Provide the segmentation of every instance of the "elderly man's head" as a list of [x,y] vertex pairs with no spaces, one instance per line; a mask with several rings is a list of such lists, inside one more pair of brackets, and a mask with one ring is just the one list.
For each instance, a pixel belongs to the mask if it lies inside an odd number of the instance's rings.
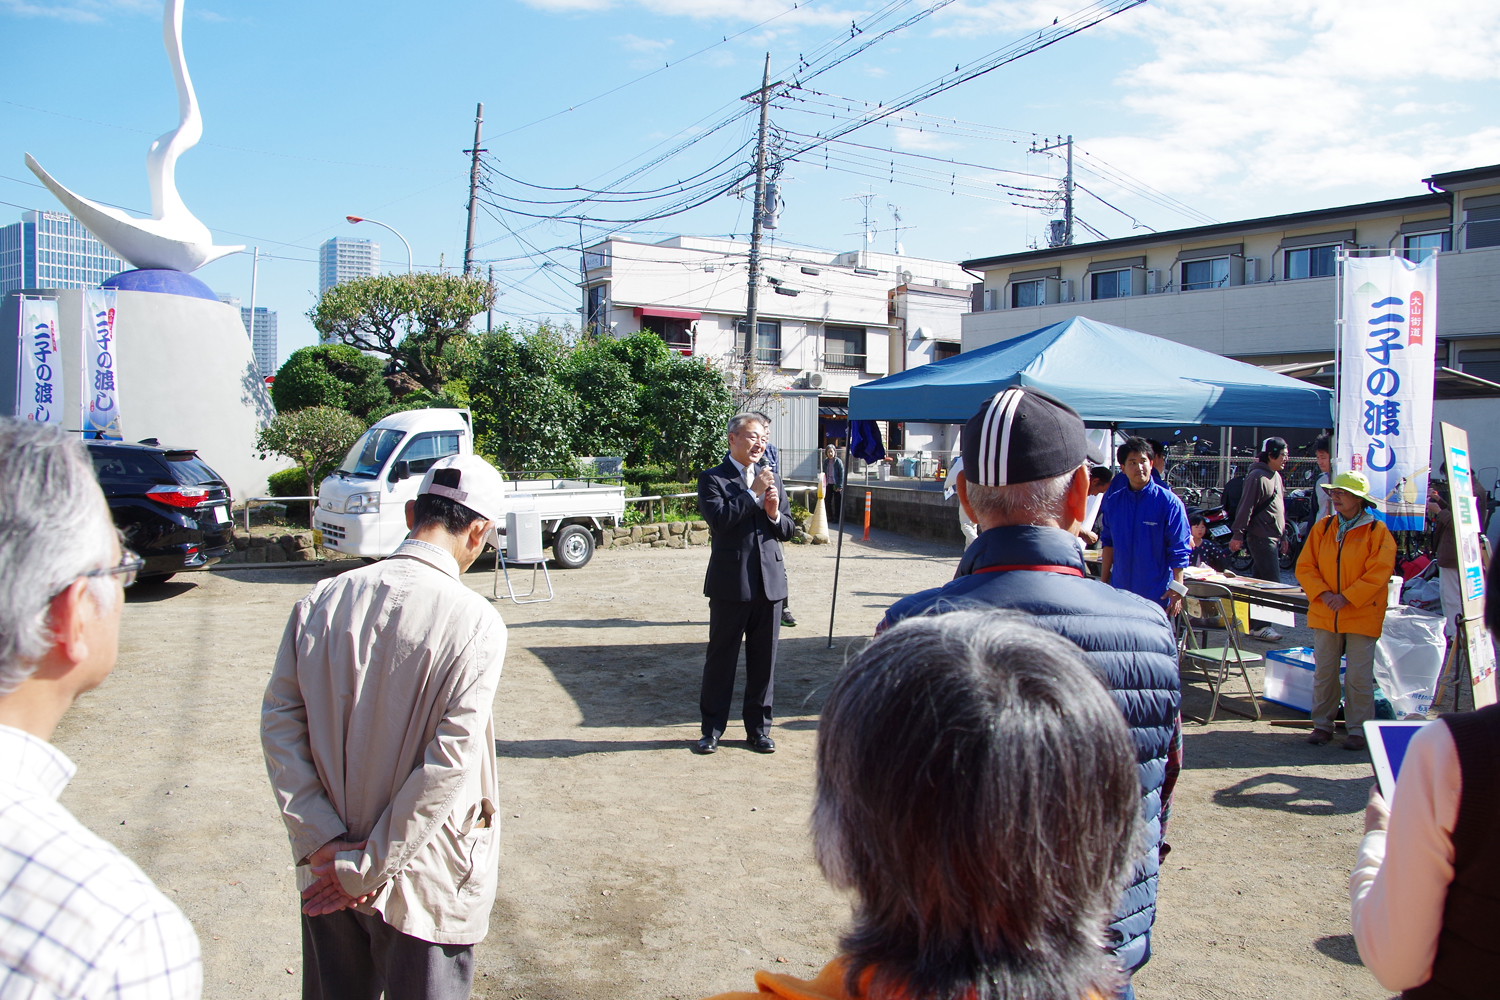
[[747,466],[757,463],[765,452],[768,441],[769,424],[764,416],[758,413],[740,413],[731,418],[727,426],[729,450],[732,457],[742,465]]
[[1074,645],[1019,615],[986,609],[907,619],[878,638],[845,668],[831,690],[819,723],[814,831],[817,859],[831,883],[857,892],[854,926],[842,942],[853,983],[873,968],[866,996],[998,997],[1112,995],[1118,971],[1104,949],[1106,926],[1137,847],[1139,784],[1134,746],[1117,706]]
[[961,438],[963,465],[958,481],[958,496],[967,515],[983,530],[1006,525],[1046,525],[1073,531],[1085,516],[1091,479],[1086,465],[1087,441],[1083,421],[1072,408],[1045,394],[1028,389],[1012,388],[996,394],[966,423]]
[[72,697],[99,684],[114,665],[122,597],[120,572],[121,550],[106,502],[82,443],[53,428],[28,421],[0,417],[0,702],[31,682],[57,683],[60,690]]

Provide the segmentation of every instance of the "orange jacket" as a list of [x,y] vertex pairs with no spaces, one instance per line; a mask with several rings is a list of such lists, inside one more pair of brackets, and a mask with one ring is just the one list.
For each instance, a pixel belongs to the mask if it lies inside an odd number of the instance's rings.
[[[1388,599],[1388,583],[1395,570],[1395,539],[1384,523],[1374,520],[1350,529],[1340,544],[1338,537],[1338,515],[1332,514],[1314,524],[1298,560],[1295,576],[1309,599],[1308,627],[1329,631],[1380,637]],[[1343,595],[1350,603],[1337,612],[1331,611],[1319,596],[1326,592]]]
[[[852,997],[844,987],[848,961],[841,956],[827,964],[813,980],[804,980],[784,974],[758,970],[755,976],[757,992],[734,992],[717,995],[708,1000],[804,1000],[857,1000],[868,996],[868,985],[873,975],[873,968],[867,968],[861,976],[860,992]],[[1102,1000],[1097,994],[1092,993],[1083,1000]]]

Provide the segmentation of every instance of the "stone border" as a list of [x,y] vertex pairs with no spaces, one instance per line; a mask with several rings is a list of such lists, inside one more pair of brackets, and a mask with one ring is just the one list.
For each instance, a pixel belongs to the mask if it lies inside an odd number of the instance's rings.
[[[602,529],[603,542],[599,547],[603,549],[626,548],[680,548],[710,544],[712,534],[706,521],[698,520],[689,522],[667,522]],[[797,523],[795,536],[790,540],[795,544],[824,544],[826,540],[815,539],[807,533],[808,525],[806,521]]]

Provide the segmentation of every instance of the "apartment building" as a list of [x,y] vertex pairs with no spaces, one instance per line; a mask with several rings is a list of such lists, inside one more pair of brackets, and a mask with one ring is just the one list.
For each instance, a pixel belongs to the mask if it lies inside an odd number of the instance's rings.
[[[756,336],[752,344],[745,329],[749,244],[733,240],[677,236],[647,244],[619,236],[587,248],[583,256],[582,327],[621,336],[649,329],[681,353],[735,366],[752,350],[755,369],[771,389],[817,390],[826,428],[839,426],[852,385],[958,353],[962,318],[970,308],[974,278],[956,263],[861,251],[833,254],[774,245],[763,253]],[[914,425],[896,432],[926,443],[947,430]]]
[[[963,350],[972,350],[1078,315],[1136,330],[1327,384],[1334,351],[1336,320],[1335,249],[1396,250],[1415,260],[1438,253],[1437,365],[1450,369],[1439,381],[1437,419],[1448,419],[1474,432],[1500,426],[1500,404],[1480,380],[1500,383],[1500,164],[1496,165],[1436,174],[1423,180],[1429,192],[1418,196],[969,260],[962,266],[983,273],[983,289],[976,292],[975,311],[962,318]],[[1500,446],[1493,446],[1475,465],[1496,466],[1483,478],[1487,487],[1500,469]]]

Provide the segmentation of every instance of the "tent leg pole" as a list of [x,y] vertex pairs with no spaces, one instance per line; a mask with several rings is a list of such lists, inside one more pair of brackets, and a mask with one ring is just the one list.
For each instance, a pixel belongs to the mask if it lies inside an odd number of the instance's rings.
[[847,499],[846,490],[848,482],[848,451],[846,447],[845,452],[845,470],[844,481],[841,485],[840,493],[839,532],[836,554],[835,572],[830,612],[830,619],[827,648],[831,650],[834,646],[833,637],[837,598],[837,592],[841,562],[842,543],[844,538],[844,516],[847,505]]

